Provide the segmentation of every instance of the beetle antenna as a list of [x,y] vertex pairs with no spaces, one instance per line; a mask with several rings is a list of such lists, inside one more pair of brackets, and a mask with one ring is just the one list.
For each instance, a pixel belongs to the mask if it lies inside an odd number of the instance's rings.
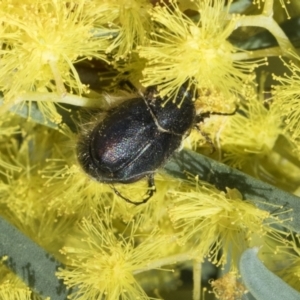
[[221,115],[228,116],[236,114],[237,110],[238,112],[239,106],[237,105],[234,110],[235,111],[233,111],[229,113],[215,112],[211,112],[208,114],[215,115]]
[[199,124],[204,122],[205,119],[210,117],[210,115],[220,115],[227,116],[234,115],[237,111],[239,107],[237,105],[234,111],[229,113],[215,112],[210,112],[200,113],[200,114],[196,116],[196,121],[197,125],[195,125],[195,130],[196,128],[205,139],[208,144],[210,145],[211,149],[211,154],[215,152],[216,149],[215,146],[210,138],[207,133],[203,132]]
[[210,115],[217,115],[230,116],[236,114],[237,110],[238,112],[239,106],[235,106],[237,107],[233,111],[229,113],[219,112],[208,112],[200,113],[200,114],[196,116],[196,123],[199,123],[204,122],[205,119],[210,117]]
[[119,84],[123,89],[127,86],[131,92],[136,93],[138,93],[138,91],[136,87],[128,80],[122,80]]
[[140,91],[128,80],[123,80],[118,84],[124,89],[127,85],[127,89],[128,87],[130,91],[131,92],[135,94],[137,94],[143,98],[144,98],[144,94]]
[[144,197],[142,201],[138,202],[135,202],[123,196],[114,186],[115,185],[110,185],[110,186],[113,190],[117,196],[118,196],[130,204],[139,205],[146,203],[152,197],[156,191],[155,183],[153,174],[151,174],[147,176],[148,178],[148,188],[147,192]]

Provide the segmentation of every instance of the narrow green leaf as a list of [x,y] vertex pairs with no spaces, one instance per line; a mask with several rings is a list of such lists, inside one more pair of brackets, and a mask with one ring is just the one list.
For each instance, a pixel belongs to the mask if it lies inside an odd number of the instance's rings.
[[29,109],[29,103],[24,103],[22,106],[14,107],[11,108],[10,111],[24,118],[28,118],[32,120],[36,123],[41,124],[54,129],[58,129],[58,124],[51,121],[45,118],[46,117],[42,114],[37,105],[36,102],[31,102],[30,107]]
[[[11,112],[20,116],[24,118],[29,118],[35,122],[36,123],[44,125],[51,128],[58,129],[58,124],[54,123],[50,120],[46,119],[39,109],[36,103],[35,102],[31,102],[31,106],[29,110],[29,104],[27,103],[23,103],[23,105],[14,106],[10,108]],[[4,98],[0,97],[0,107],[3,103],[3,99]]]
[[285,299],[292,300],[300,300],[300,293],[295,290],[285,282],[278,277],[264,266],[257,256],[258,248],[251,248],[253,249],[248,249],[243,253],[241,257],[239,266],[242,279],[247,288],[256,300],[264,300],[268,299],[277,300],[281,300]]
[[49,297],[53,300],[65,300],[68,294],[62,280],[60,280],[55,276],[55,272],[63,265],[57,261],[52,256],[13,226],[0,217],[0,257],[8,256],[8,258],[3,262],[16,274],[35,292],[43,297]]
[[[48,127],[56,130],[60,130],[60,124],[52,122],[51,120],[46,118],[41,112],[38,107],[37,103],[32,100],[30,104],[25,102],[21,105],[14,106],[9,109],[9,111],[26,119],[29,119],[34,122]],[[76,112],[81,108],[75,106],[64,104],[60,104],[60,106],[57,106],[57,111],[62,117],[62,123],[67,125],[72,131],[76,132],[77,128],[76,123],[78,123]],[[0,97],[0,107],[3,102],[3,98]]]
[[300,233],[300,198],[296,196],[283,191],[269,184],[265,183],[226,165],[189,150],[183,150],[174,155],[172,159],[165,165],[165,170],[173,176],[186,179],[185,171],[194,175],[198,175],[201,180],[206,181],[216,186],[217,189],[226,191],[226,188],[237,188],[243,196],[243,198],[253,202],[260,208],[268,211],[272,213],[276,209],[273,204],[284,207],[283,213],[279,214],[280,219],[285,221],[285,225],[289,226],[293,230]]

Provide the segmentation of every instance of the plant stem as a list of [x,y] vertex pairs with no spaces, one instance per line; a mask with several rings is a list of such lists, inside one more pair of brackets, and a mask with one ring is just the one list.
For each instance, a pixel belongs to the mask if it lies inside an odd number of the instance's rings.
[[171,256],[167,257],[157,260],[155,260],[151,262],[149,262],[146,268],[142,268],[134,271],[133,274],[136,275],[136,274],[151,270],[152,269],[157,269],[165,265],[169,265],[181,262],[184,262],[192,259],[193,257],[191,252],[188,252],[184,253],[178,254]]
[[193,265],[193,300],[200,300],[201,296],[201,277],[202,263],[197,260],[194,260]]

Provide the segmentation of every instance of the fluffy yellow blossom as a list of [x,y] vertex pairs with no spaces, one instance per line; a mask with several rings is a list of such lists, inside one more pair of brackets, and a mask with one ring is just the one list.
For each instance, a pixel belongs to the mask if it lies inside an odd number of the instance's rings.
[[[24,215],[22,216],[26,218],[21,221],[26,223],[25,219],[29,218],[34,216],[37,212],[43,210],[42,205],[33,205],[31,200],[42,199],[41,189],[43,185],[43,182],[40,177],[37,169],[42,163],[43,152],[47,149],[47,140],[49,132],[47,128],[41,126],[39,129],[35,128],[34,134],[30,135],[27,134],[26,129],[32,129],[35,127],[33,123],[29,124],[24,119],[16,118],[24,131],[17,136],[7,138],[4,142],[8,148],[0,153],[5,165],[0,169],[5,175],[1,181],[2,196],[0,199],[0,203],[5,205],[16,214]],[[13,164],[14,168],[6,167]],[[38,203],[42,204],[42,202],[36,202]]]
[[107,37],[94,37],[93,32],[94,22],[97,16],[92,14],[85,14],[86,1],[81,0],[65,2],[61,1],[48,0],[28,2],[21,5],[18,1],[1,1],[0,6],[0,17],[1,29],[4,34],[0,39],[2,46],[0,50],[0,65],[1,69],[0,82],[0,88],[3,92],[7,101],[15,100],[27,92],[41,92],[54,91],[61,95],[65,94],[65,85],[70,91],[82,94],[85,90],[85,86],[81,84],[78,74],[73,65],[77,61],[88,58],[96,58],[105,59],[104,52],[107,46]]
[[[262,238],[268,235],[274,235],[277,239],[276,230],[271,227],[270,224],[279,222],[276,217],[271,217],[270,213],[259,209],[249,202],[242,200],[239,192],[235,190],[228,190],[228,193],[220,192],[210,185],[203,186],[197,183],[196,187],[187,187],[178,191],[169,192],[174,198],[174,204],[169,211],[170,217],[179,235],[179,243],[191,248],[201,261],[205,256],[214,264],[218,266],[224,266],[224,264],[229,263],[232,270],[237,270],[238,260],[242,252],[248,248],[254,236],[258,236]],[[229,252],[232,261],[227,261]],[[222,254],[219,258],[220,250],[222,250]]]
[[139,55],[148,60],[146,67],[143,72],[144,78],[140,81],[146,86],[158,84],[159,91],[162,96],[166,95],[171,96],[177,94],[179,87],[189,79],[193,79],[196,85],[204,95],[207,91],[216,90],[224,94],[224,98],[231,98],[233,94],[238,94],[242,85],[248,81],[248,76],[255,66],[253,63],[236,61],[233,54],[239,50],[230,43],[227,39],[235,28],[235,20],[228,12],[229,6],[225,7],[225,0],[196,0],[195,3],[199,16],[199,21],[194,21],[185,15],[172,0],[169,5],[155,6],[150,12],[155,28],[151,35],[150,46],[143,46],[138,48]]
[[292,233],[289,237],[289,240],[285,244],[280,247],[276,248],[276,256],[272,257],[273,259],[273,264],[269,268],[270,260],[269,261],[268,268],[275,271],[276,274],[280,276],[283,280],[287,282],[296,290],[300,291],[299,287],[300,277],[300,251],[299,246],[300,238],[299,234]]
[[[53,130],[50,130],[43,126],[37,126],[15,116],[15,121],[19,121],[19,123],[24,135],[20,132],[17,138],[10,137],[5,143],[10,142],[8,150],[1,152],[5,165],[0,163],[0,173],[2,173],[0,183],[0,194],[1,216],[4,216],[14,225],[37,243],[55,255],[59,255],[58,250],[63,244],[65,234],[73,225],[75,221],[74,218],[61,218],[57,217],[57,209],[52,210],[48,209],[48,201],[46,179],[40,176],[39,169],[42,169],[45,163],[45,157],[53,144],[50,140],[59,140],[61,134]],[[34,132],[32,135],[27,134],[26,130]],[[10,167],[11,164],[14,168]]]
[[30,289],[14,274],[10,271],[1,263],[0,266],[0,299],[3,300],[29,300],[33,299],[34,300],[38,300],[38,297],[34,295]]
[[20,125],[18,122],[19,120],[14,119],[12,114],[8,113],[4,115],[3,115],[0,121],[0,174],[3,174],[4,177],[6,177],[8,172],[13,171],[21,171],[20,167],[16,166],[15,163],[10,160],[7,159],[11,152],[15,142],[12,138],[14,136],[20,133],[21,131]]
[[280,111],[276,107],[271,105],[269,109],[265,107],[264,102],[255,95],[252,94],[248,101],[240,106],[239,111],[233,116],[226,117],[226,120],[219,129],[218,136],[222,151],[224,151],[224,161],[228,162],[234,166],[241,167],[246,163],[249,162],[254,166],[258,159],[263,157],[271,152],[280,133],[282,133],[282,120]]
[[74,246],[67,246],[63,248],[63,253],[67,256],[69,263],[69,267],[65,269],[61,269],[57,274],[69,288],[74,287],[76,291],[71,294],[71,299],[101,299],[104,297],[109,300],[122,299],[150,299],[143,290],[135,278],[134,274],[146,269],[151,261],[160,257],[161,253],[161,249],[167,245],[165,237],[152,233],[148,236],[140,235],[140,242],[135,241],[139,235],[137,231],[139,223],[129,224],[130,228],[122,233],[117,233],[111,222],[108,210],[100,216],[95,217],[93,222],[84,218],[81,227],[82,233],[77,239],[73,240]]
[[49,165],[41,171],[41,175],[45,180],[45,185],[47,188],[48,208],[57,210],[59,215],[69,215],[78,213],[82,216],[89,215],[93,209],[100,205],[109,204],[107,203],[113,204],[113,192],[108,185],[93,180],[84,173],[76,163],[76,156],[73,154],[73,164],[68,165],[68,161],[61,159],[49,159]]
[[291,52],[291,54],[295,59],[294,61],[290,61],[287,63],[284,61],[285,66],[288,68],[291,73],[289,74],[285,73],[284,76],[279,76],[273,75],[273,78],[281,84],[274,86],[274,102],[280,111],[282,116],[284,119],[285,129],[287,133],[291,135],[292,139],[296,142],[298,155],[300,147],[299,143],[300,129],[300,111],[299,107],[300,97],[300,57],[295,53]]
[[106,53],[113,55],[117,59],[125,59],[137,45],[141,45],[148,41],[148,32],[150,28],[150,17],[148,11],[152,6],[149,1],[145,0],[99,0],[93,2],[93,10],[97,13],[98,17],[95,24],[99,25],[107,23],[107,27],[111,29],[113,33],[112,38],[112,42],[106,50]]

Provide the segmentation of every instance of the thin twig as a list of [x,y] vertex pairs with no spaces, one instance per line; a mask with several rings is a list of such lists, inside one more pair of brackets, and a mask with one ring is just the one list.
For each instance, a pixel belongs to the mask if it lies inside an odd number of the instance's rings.
[[193,263],[193,300],[200,300],[201,298],[201,278],[202,264],[198,260],[194,260]]

